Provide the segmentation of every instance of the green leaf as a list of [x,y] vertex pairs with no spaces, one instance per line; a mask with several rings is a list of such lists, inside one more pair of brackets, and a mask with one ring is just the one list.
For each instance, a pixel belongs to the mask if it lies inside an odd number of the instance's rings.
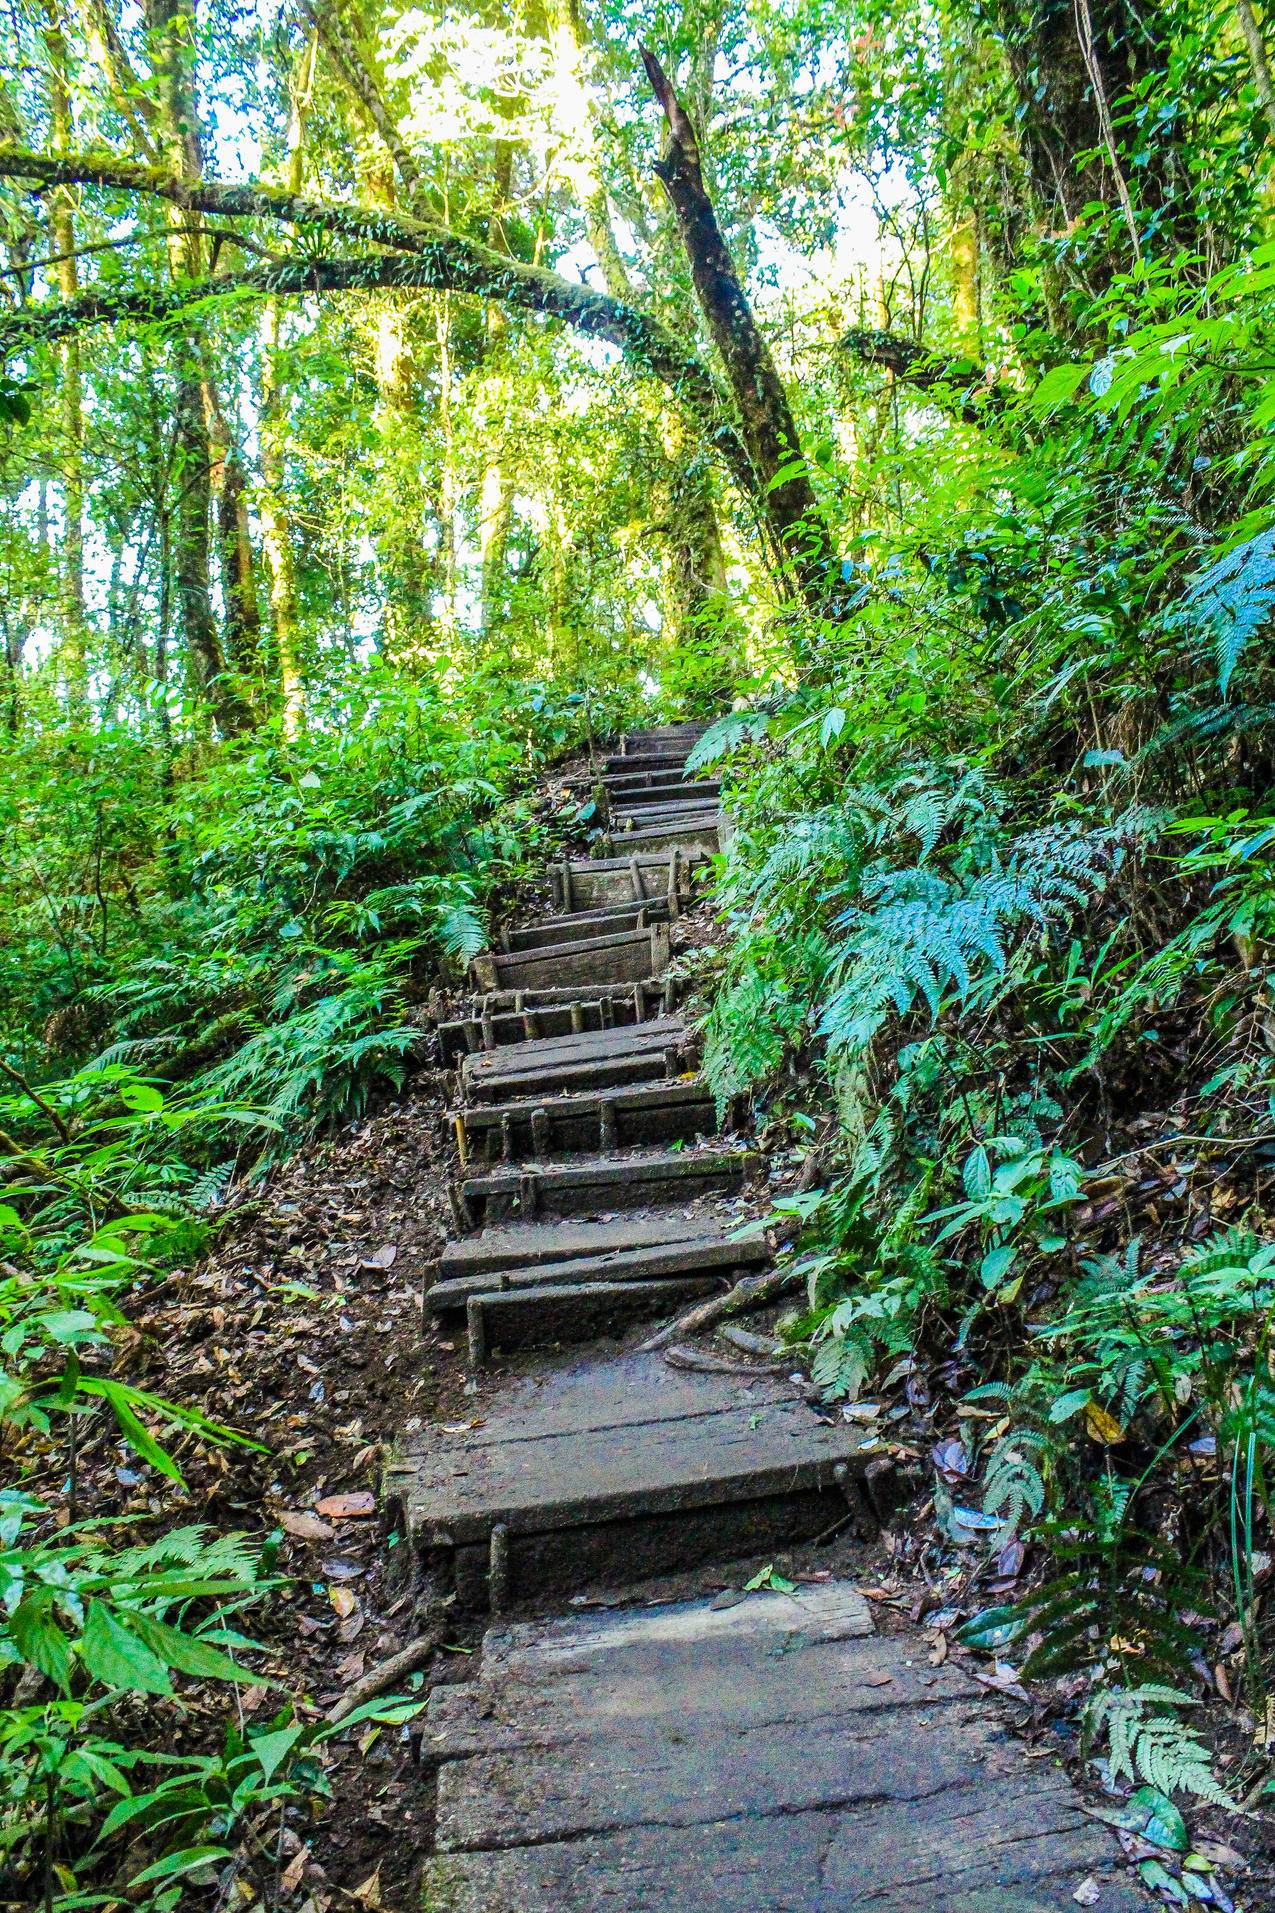
[[132,1083],[122,1087],[119,1092],[120,1100],[126,1108],[135,1113],[144,1114],[156,1113],[164,1107],[164,1098],[160,1091],[149,1084],[141,1083]]
[[288,1727],[252,1737],[250,1743],[252,1752],[261,1765],[265,1780],[269,1782],[305,1731],[304,1723],[295,1723]]
[[1164,1894],[1174,1904],[1189,1905],[1189,1896],[1160,1860],[1148,1859],[1139,1864],[1138,1872],[1145,1885]]
[[8,1620],[9,1637],[22,1658],[43,1673],[65,1692],[69,1687],[72,1662],[70,1642],[52,1613],[53,1591],[48,1588],[36,1588],[21,1601]]
[[130,1889],[153,1882],[175,1879],[231,1858],[229,1850],[220,1846],[204,1845],[179,1850],[169,1854],[145,1868],[128,1882]]
[[138,1455],[165,1476],[184,1486],[184,1479],[176,1463],[143,1425],[121,1390],[103,1387],[102,1391],[111,1406],[121,1431]]
[[1017,1252],[1013,1244],[1002,1244],[988,1250],[983,1257],[980,1266],[980,1276],[985,1288],[991,1291],[1000,1285],[1015,1261]]
[[166,1695],[172,1691],[167,1669],[150,1647],[124,1625],[103,1601],[94,1598],[89,1604],[84,1630],[79,1643],[79,1653],[85,1665],[97,1680],[109,1688]]
[[220,1679],[246,1684],[266,1684],[263,1677],[241,1666],[223,1652],[198,1638],[146,1615],[138,1614],[131,1617],[131,1624],[143,1640],[168,1667],[199,1678]]
[[957,1631],[957,1638],[964,1645],[989,1652],[996,1651],[1012,1642],[1023,1630],[1025,1622],[1014,1605],[1000,1605],[980,1612]]
[[1135,1791],[1129,1802],[1130,1808],[1148,1816],[1140,1829],[1144,1837],[1156,1844],[1178,1853],[1186,1853],[1189,1842],[1188,1829],[1182,1813],[1169,1796],[1152,1786],[1144,1786]]
[[1090,374],[1090,366],[1083,364],[1066,364],[1051,368],[1041,379],[1029,397],[1032,410],[1043,412],[1053,409],[1073,399]]

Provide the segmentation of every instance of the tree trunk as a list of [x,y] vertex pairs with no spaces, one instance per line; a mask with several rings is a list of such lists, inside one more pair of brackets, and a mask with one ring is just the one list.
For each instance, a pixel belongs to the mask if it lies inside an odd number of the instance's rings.
[[706,188],[695,130],[657,59],[643,47],[643,61],[668,125],[668,137],[656,170],[667,191],[689,262],[698,300],[734,394],[743,442],[756,477],[753,489],[785,575],[812,611],[828,612],[834,585],[834,555],[829,531],[815,494],[786,389],[743,289]]
[[1245,42],[1253,74],[1255,90],[1271,131],[1275,135],[1275,90],[1262,29],[1249,0],[1234,0],[1236,13]]
[[[220,733],[229,737],[251,726],[252,713],[227,670],[213,608],[210,571],[210,525],[212,506],[211,450],[205,405],[205,376],[198,345],[187,335],[178,340],[175,472],[178,490],[173,543],[174,580],[182,638],[194,682],[204,692]],[[148,0],[146,9],[158,90],[157,137],[161,156],[175,177],[194,183],[202,177],[202,153],[193,70],[196,40],[190,0]],[[204,264],[202,240],[173,209],[169,217],[168,259],[173,280],[198,279]]]
[[[259,505],[281,705],[281,720],[285,736],[295,737],[305,725],[304,687],[299,646],[299,623],[293,531],[286,504],[285,453],[287,433],[287,396],[283,388],[280,352],[282,301],[273,297],[266,302],[261,331],[260,490]],[[284,185],[293,194],[301,191],[305,135],[313,89],[318,39],[312,32],[291,79]]]
[[210,485],[216,524],[224,616],[226,656],[244,685],[251,685],[259,675],[260,615],[243,463],[231,426],[224,413],[216,387],[204,371],[202,394],[211,456]]
[[[70,707],[81,719],[87,714],[88,680],[83,573],[84,503],[82,376],[79,342],[72,336],[60,347],[61,381],[60,403],[62,484],[65,525],[60,573],[60,646]],[[55,0],[50,0],[44,36],[50,71],[50,123],[54,150],[62,155],[71,152],[74,142],[65,34]],[[73,199],[68,188],[58,188],[49,197],[50,251],[59,258],[55,270],[60,300],[68,306],[79,293]]]

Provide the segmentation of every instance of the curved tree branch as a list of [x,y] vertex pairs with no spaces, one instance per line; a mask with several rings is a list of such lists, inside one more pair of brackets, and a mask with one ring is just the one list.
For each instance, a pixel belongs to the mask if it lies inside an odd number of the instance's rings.
[[210,296],[228,293],[289,295],[398,286],[463,292],[562,320],[589,336],[605,340],[671,389],[747,495],[757,498],[758,479],[713,374],[660,321],[603,292],[510,257],[436,223],[379,208],[335,203],[256,182],[246,185],[177,177],[162,170],[98,154],[53,156],[0,147],[0,176],[37,181],[44,185],[86,184],[109,190],[159,197],[193,212],[271,220],[315,228],[394,250],[392,254],[284,265],[154,291],[94,292],[59,307],[33,307],[0,318],[0,349],[12,353],[33,338],[59,338],[84,327],[127,319],[165,319]]
[[954,410],[968,423],[984,425],[1006,413],[1014,396],[985,369],[967,359],[945,359],[910,340],[887,330],[861,328],[848,331],[840,340],[841,347],[866,364],[882,367],[917,389],[935,394],[936,401]]

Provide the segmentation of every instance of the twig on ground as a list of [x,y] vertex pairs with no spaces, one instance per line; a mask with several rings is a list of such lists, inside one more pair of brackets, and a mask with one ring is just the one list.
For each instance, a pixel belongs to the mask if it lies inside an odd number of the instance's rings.
[[800,1276],[791,1269],[779,1269],[741,1278],[726,1294],[699,1304],[659,1330],[641,1346],[647,1352],[663,1348],[672,1342],[715,1326],[731,1316],[752,1312],[799,1286]]
[[337,1724],[358,1708],[422,1666],[432,1656],[442,1637],[443,1628],[440,1622],[355,1683],[329,1711],[326,1718],[329,1724]]

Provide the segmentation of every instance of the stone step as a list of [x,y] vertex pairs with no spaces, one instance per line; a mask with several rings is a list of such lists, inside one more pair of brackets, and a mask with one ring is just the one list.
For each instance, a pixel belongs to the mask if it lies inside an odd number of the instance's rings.
[[728,1235],[703,1231],[674,1240],[589,1252],[573,1257],[511,1266],[503,1265],[439,1276],[426,1293],[426,1308],[433,1315],[462,1311],[473,1294],[496,1292],[529,1295],[551,1283],[586,1287],[592,1284],[666,1280],[689,1274],[710,1275],[720,1282],[767,1264],[771,1259],[768,1245],[761,1235],[735,1240]]
[[642,1079],[641,1072],[657,1077],[679,1074],[689,1066],[692,1037],[680,1017],[660,1017],[643,1022],[510,1044],[466,1057],[461,1068],[461,1087],[466,1102],[578,1087],[590,1079],[598,1086]]
[[445,1063],[467,1054],[493,1050],[545,1037],[629,1027],[651,1020],[665,1008],[671,988],[657,979],[642,979],[635,983],[606,986],[572,986],[559,990],[493,992],[486,996],[473,1015],[450,1020],[438,1026],[439,1043]]
[[1099,1913],[1134,1913],[1151,1905],[1127,1878],[1113,1837],[1086,1815],[1065,1776],[1048,1758],[1027,1763],[980,1690],[952,1661],[932,1668],[914,1640],[876,1636],[866,1602],[850,1582],[834,1581],[786,1595],[761,1590],[724,1609],[708,1600],[628,1608],[488,1630],[474,1679],[435,1689],[424,1717],[423,1758],[437,1769],[436,1853],[426,1867],[426,1901],[462,1913],[748,1913],[1073,1913],[1081,1881],[1095,1880]]
[[549,872],[554,903],[559,910],[573,910],[629,900],[662,897],[684,901],[692,894],[695,878],[707,870],[707,853],[686,852],[677,844],[676,853],[641,850],[630,855],[584,860],[564,860],[551,866]]
[[599,1211],[642,1207],[661,1202],[686,1202],[708,1194],[734,1193],[759,1172],[762,1158],[755,1152],[731,1147],[704,1147],[682,1151],[666,1150],[515,1167],[499,1167],[473,1173],[452,1184],[452,1202],[462,1226],[473,1230],[485,1222],[517,1217],[525,1223],[542,1214],[566,1216],[595,1214]]
[[487,1160],[513,1162],[522,1157],[593,1149],[608,1150],[667,1140],[689,1141],[715,1133],[718,1123],[714,1101],[702,1077],[663,1081],[600,1090],[562,1093],[466,1107],[455,1113],[456,1134],[463,1166],[471,1156],[485,1156]]
[[455,1590],[462,1607],[495,1606],[620,1575],[628,1582],[709,1559],[724,1559],[825,1530],[857,1505],[854,1484],[870,1458],[861,1429],[817,1417],[796,1385],[786,1380],[676,1371],[657,1355],[635,1354],[536,1377],[474,1427],[427,1429],[406,1441],[387,1473],[387,1494],[441,1585]]
[[539,919],[501,932],[501,948],[504,953],[577,942],[643,928],[654,922],[667,920],[671,910],[666,896],[640,902],[628,902]]
[[469,1364],[475,1371],[485,1366],[492,1351],[512,1352],[525,1348],[578,1344],[603,1336],[616,1336],[635,1321],[673,1311],[720,1288],[712,1275],[666,1276],[648,1281],[591,1282],[582,1284],[546,1282],[524,1289],[481,1291],[468,1297],[465,1307]]
[[505,954],[485,952],[472,959],[471,973],[479,990],[531,989],[637,981],[657,976],[669,962],[669,933],[667,923],[656,923],[647,928],[588,938],[564,947],[535,947]]

